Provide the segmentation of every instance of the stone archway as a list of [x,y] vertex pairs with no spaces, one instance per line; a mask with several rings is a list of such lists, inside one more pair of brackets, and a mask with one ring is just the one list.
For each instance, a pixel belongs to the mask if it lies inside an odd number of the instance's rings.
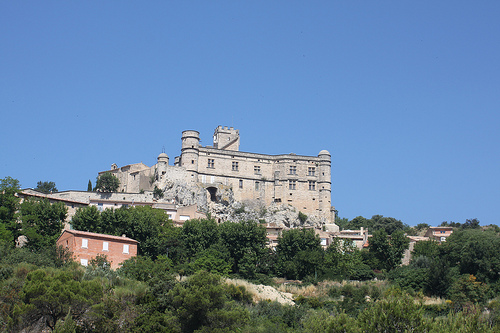
[[213,202],[218,202],[217,195],[217,188],[215,187],[207,187],[207,190],[210,195],[210,200]]

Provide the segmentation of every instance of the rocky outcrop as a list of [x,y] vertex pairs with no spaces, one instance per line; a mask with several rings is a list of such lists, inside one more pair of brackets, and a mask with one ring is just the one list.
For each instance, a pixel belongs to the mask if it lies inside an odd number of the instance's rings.
[[308,226],[314,226],[319,227],[329,222],[325,219],[314,216],[308,216],[304,222],[299,219],[299,212],[293,206],[284,204],[273,204],[267,207],[260,201],[255,200],[256,201],[235,202],[230,205],[226,205],[219,203],[209,202],[209,212],[212,217],[216,218],[220,221],[228,221],[239,222],[249,220],[259,221],[265,223],[271,223],[281,227],[294,228]]
[[162,201],[173,202],[179,205],[185,206],[197,204],[200,211],[206,212],[212,217],[221,222],[228,221],[239,222],[247,220],[253,220],[268,223],[272,223],[278,226],[289,228],[293,228],[307,226],[314,226],[319,227],[329,222],[326,219],[312,215],[302,216],[302,222],[299,218],[299,211],[291,205],[274,203],[269,206],[265,206],[264,202],[259,200],[255,200],[240,202],[235,201],[232,189],[230,187],[220,184],[209,184],[205,185],[189,183],[175,179],[170,179],[163,182],[161,189],[165,193]]
[[164,196],[162,201],[173,202],[181,206],[187,206],[197,204],[199,210],[206,211],[208,207],[207,204],[207,194],[205,189],[201,186],[178,181],[167,180],[162,187],[158,187],[163,191]]

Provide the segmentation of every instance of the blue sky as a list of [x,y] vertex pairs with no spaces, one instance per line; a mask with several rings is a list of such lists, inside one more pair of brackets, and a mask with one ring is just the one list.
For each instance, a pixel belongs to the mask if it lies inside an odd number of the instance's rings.
[[55,181],[59,190],[86,190],[89,178],[94,182],[98,171],[107,170],[113,162],[122,165],[140,162],[152,166],[163,147],[172,160],[180,154],[181,131],[191,128],[200,131],[203,145],[210,145],[214,129],[219,125],[233,126],[241,131],[241,150],[260,153],[316,155],[324,148],[332,153],[332,201],[342,217],[382,215],[394,217],[408,224],[427,223],[434,226],[444,221],[464,222],[468,218],[478,218],[482,224],[499,224],[496,209],[500,201],[500,19],[500,1],[437,1],[26,1],[4,1],[0,3],[0,178],[10,176],[20,180],[22,187],[35,187],[38,180]]

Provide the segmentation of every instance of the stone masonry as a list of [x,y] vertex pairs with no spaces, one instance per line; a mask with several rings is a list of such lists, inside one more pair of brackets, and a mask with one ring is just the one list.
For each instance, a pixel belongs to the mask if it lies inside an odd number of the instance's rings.
[[169,156],[162,152],[158,157],[156,166],[149,167],[141,163],[133,164],[118,168],[115,163],[108,172],[115,174],[120,181],[119,191],[128,192],[150,191],[157,187],[164,191],[166,200],[180,204],[189,204],[198,203],[201,209],[207,209],[213,202],[229,205],[235,202],[259,202],[265,206],[278,205],[289,205],[309,216],[316,216],[330,223],[334,221],[334,208],[331,204],[331,155],[327,150],[321,150],[317,156],[303,156],[294,154],[272,155],[244,152],[239,150],[240,140],[239,131],[233,128],[219,126],[215,129],[212,146],[200,146],[199,131],[189,130],[182,132],[181,155],[175,158],[174,165],[169,165]]

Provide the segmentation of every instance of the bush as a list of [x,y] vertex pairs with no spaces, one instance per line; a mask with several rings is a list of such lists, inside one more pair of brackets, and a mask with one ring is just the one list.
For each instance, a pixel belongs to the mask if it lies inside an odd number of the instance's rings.
[[428,269],[426,268],[417,268],[410,266],[402,266],[395,269],[388,273],[389,280],[398,285],[404,290],[408,289],[412,289],[416,291],[423,291],[426,285],[429,278]]
[[349,278],[352,280],[365,281],[373,279],[375,275],[373,271],[368,265],[364,264],[361,264],[354,267],[351,274]]

